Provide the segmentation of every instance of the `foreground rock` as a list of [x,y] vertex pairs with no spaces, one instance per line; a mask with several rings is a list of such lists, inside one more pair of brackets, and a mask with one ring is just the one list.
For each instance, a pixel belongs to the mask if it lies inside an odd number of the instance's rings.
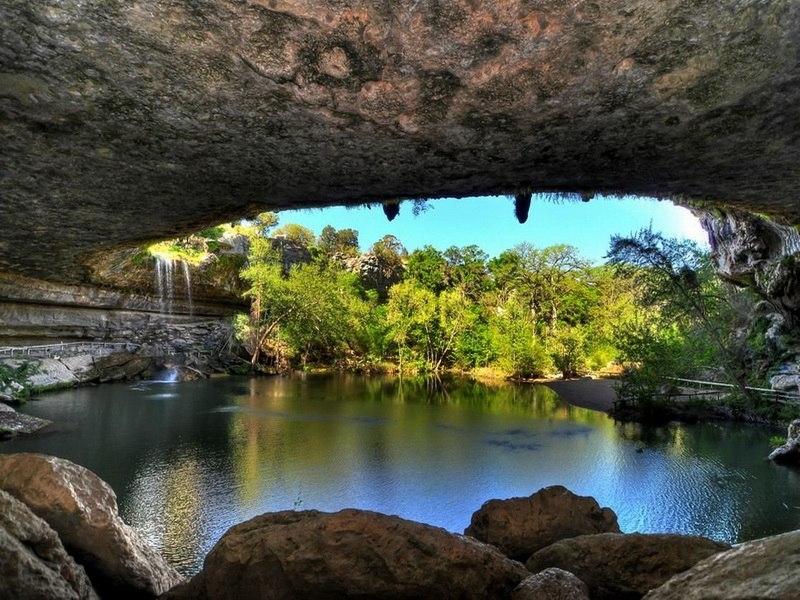
[[673,534],[621,534],[607,533],[565,539],[535,553],[525,564],[530,571],[538,572],[551,567],[557,567],[578,575],[589,588],[590,595],[593,600],[607,599],[612,600],[638,599],[650,590],[660,586],[673,576],[688,569],[704,558],[729,549],[729,545],[698,537]]
[[800,465],[800,419],[796,419],[788,426],[787,437],[787,441],[781,446],[775,449],[770,453],[769,458],[779,464],[794,465]]
[[155,597],[180,582],[182,578],[165,560],[142,540],[136,532],[122,521],[118,515],[116,497],[112,489],[91,471],[65,460],[45,455],[21,453],[0,456],[0,488],[20,500],[57,532],[65,547],[86,570],[96,589],[102,594],[111,597]]
[[9,494],[0,490],[0,598],[13,598],[19,600],[30,598],[70,600],[89,600],[97,597],[85,572],[67,553],[58,536],[46,522],[31,512],[27,506]]
[[567,571],[556,568],[549,568],[523,580],[512,593],[511,600],[589,600],[588,587],[575,575]]
[[472,515],[470,526],[465,530],[465,534],[497,547],[506,555],[516,560],[524,561],[536,551],[562,539],[576,536],[609,532],[620,533],[616,515],[610,508],[601,508],[594,498],[577,496],[562,486],[552,486],[540,490],[529,497],[503,500],[490,500]]
[[741,544],[725,552],[708,557],[645,596],[646,600],[748,600],[753,599],[788,600],[800,597],[800,530]]
[[478,599],[507,598],[516,585],[529,574],[521,564],[502,555],[491,547],[466,537],[451,534],[442,529],[372,512],[351,509],[332,514],[315,511],[270,513],[259,516],[232,528],[222,537],[206,558],[202,571],[189,582],[169,592],[165,599],[259,599],[353,598],[366,599],[443,598]]

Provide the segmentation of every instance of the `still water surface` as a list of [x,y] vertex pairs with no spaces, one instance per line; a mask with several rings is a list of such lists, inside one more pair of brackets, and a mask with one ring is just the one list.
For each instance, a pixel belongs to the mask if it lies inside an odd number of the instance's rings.
[[0,444],[0,452],[32,451],[58,455],[88,467],[112,485],[118,497],[121,514],[186,575],[198,571],[209,548],[230,526],[263,512],[291,509],[337,510],[352,507],[380,511],[462,532],[476,509],[487,499],[529,495],[544,486],[560,484],[616,510],[622,531],[691,533],[735,543],[800,527],[800,473],[767,462],[769,430],[745,425],[676,425],[660,428],[618,425],[601,413],[569,406],[544,386],[486,385],[465,381],[436,384],[417,380],[337,375],[263,378],[233,378],[174,384],[107,385],[52,394],[27,405],[22,412],[73,425],[65,431]]

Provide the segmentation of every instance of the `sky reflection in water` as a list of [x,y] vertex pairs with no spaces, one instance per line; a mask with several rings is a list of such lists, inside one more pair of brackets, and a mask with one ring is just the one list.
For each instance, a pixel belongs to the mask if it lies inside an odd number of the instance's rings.
[[24,412],[78,425],[71,431],[14,441],[0,446],[1,452],[34,451],[59,455],[89,467],[110,483],[118,495],[121,514],[185,574],[199,570],[206,552],[228,527],[263,512],[292,509],[338,510],[349,506],[384,512],[462,532],[473,513],[487,499],[529,495],[542,487],[559,484],[616,510],[623,531],[692,533],[734,543],[800,527],[800,476],[765,460],[769,431],[749,426],[679,425],[656,429],[616,425],[603,414],[564,405],[547,387],[504,384],[489,387],[464,381],[439,386],[426,381],[348,376],[311,376],[290,378],[229,379],[179,384],[112,385],[61,392],[29,404]]

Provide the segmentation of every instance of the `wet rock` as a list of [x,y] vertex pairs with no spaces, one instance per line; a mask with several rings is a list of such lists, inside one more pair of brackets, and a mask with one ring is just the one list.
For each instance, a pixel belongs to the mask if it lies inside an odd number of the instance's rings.
[[794,600],[800,596],[798,574],[800,570],[800,530],[743,543],[727,551],[709,557],[699,562],[690,569],[672,578],[663,585],[647,594],[645,600],[749,600],[753,599]]
[[609,508],[601,508],[594,498],[577,496],[562,486],[551,486],[540,490],[530,496],[503,500],[490,500],[474,513],[465,534],[495,546],[511,558],[524,561],[536,551],[562,539],[581,535],[620,531],[614,511]]
[[114,491],[91,471],[64,459],[37,454],[20,453],[0,456],[0,488],[27,505],[31,511],[44,520],[57,532],[67,550],[86,570],[95,588],[104,596],[139,598],[155,597],[183,580],[179,574],[131,528],[119,518]]
[[27,506],[6,492],[0,490],[0,598],[23,600],[28,599],[91,600],[97,597],[85,572],[68,554],[55,531],[42,519],[33,514]]
[[511,600],[589,600],[588,587],[575,575],[562,569],[554,568],[548,568],[523,580],[512,592]]
[[793,465],[800,465],[800,419],[796,419],[788,426],[786,443],[779,447],[774,449],[770,454],[768,458],[780,464]]
[[350,509],[331,514],[314,511],[295,512],[291,511],[265,514],[233,527],[220,540],[206,558],[202,571],[189,582],[169,592],[164,599],[229,599],[252,598],[273,599],[340,598],[379,599],[446,598],[477,599],[506,598],[518,583],[529,574],[520,563],[510,560],[491,547],[466,537],[451,534],[442,529],[378,513]]
[[588,587],[592,600],[620,600],[641,598],[648,591],[661,585],[673,576],[688,569],[704,558],[729,549],[729,545],[699,537],[674,534],[624,534],[606,533],[564,539],[535,553],[526,563],[528,569],[534,573],[553,566],[576,574]]

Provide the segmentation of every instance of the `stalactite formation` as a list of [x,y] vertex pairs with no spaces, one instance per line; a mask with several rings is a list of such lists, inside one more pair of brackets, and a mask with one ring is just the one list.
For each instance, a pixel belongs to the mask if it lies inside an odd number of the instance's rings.
[[397,201],[388,201],[383,203],[383,211],[389,222],[393,221],[395,217],[399,214],[400,210],[400,203]]
[[526,222],[528,218],[532,196],[531,192],[521,192],[514,195],[514,209],[515,215],[519,223],[522,224]]

